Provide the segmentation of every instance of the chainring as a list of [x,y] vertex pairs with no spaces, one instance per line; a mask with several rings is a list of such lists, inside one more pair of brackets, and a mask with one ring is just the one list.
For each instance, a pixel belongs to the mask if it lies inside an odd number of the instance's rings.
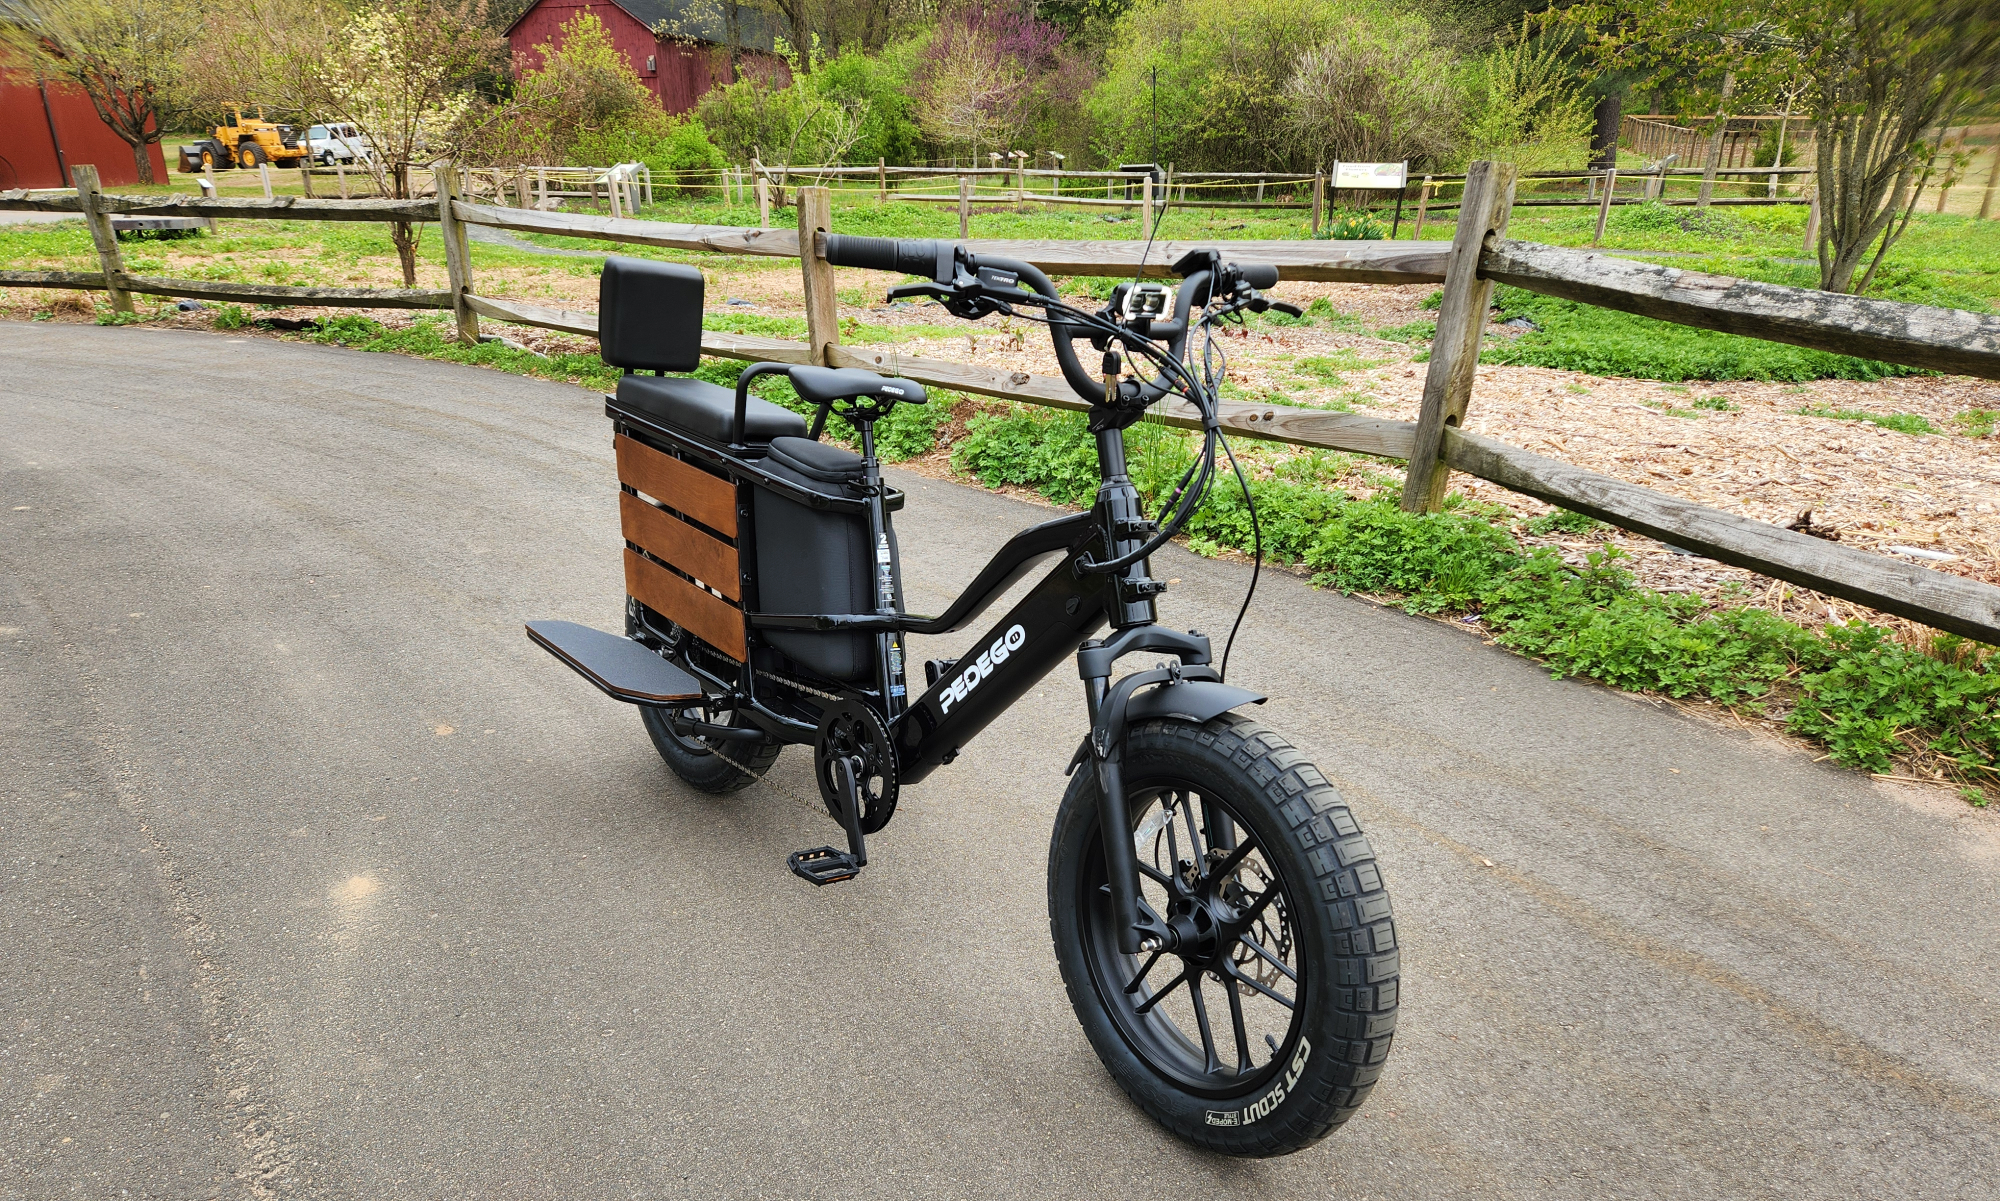
[[844,697],[820,702],[823,712],[815,742],[815,774],[828,811],[839,818],[844,804],[832,767],[837,757],[859,758],[863,766],[856,774],[862,809],[860,825],[863,832],[871,835],[885,826],[892,816],[898,799],[897,761],[888,729],[880,715],[862,700]]

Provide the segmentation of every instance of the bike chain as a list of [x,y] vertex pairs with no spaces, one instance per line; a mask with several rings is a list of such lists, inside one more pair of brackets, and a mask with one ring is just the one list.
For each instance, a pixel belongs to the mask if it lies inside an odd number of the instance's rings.
[[[751,777],[753,781],[769,783],[775,791],[801,808],[820,816],[833,817],[823,800],[807,801],[788,785],[767,779],[768,768],[761,772],[754,771],[726,754],[711,743],[710,750],[725,762]],[[823,691],[760,668],[757,675],[829,701],[839,701],[844,699],[835,694]]]

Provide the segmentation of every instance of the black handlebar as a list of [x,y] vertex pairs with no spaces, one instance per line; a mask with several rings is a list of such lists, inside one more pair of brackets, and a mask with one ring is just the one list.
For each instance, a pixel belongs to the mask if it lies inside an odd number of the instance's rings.
[[833,265],[897,272],[940,281],[950,279],[955,244],[947,241],[931,240],[907,240],[840,235],[827,235],[825,259]]
[[[1047,300],[1060,303],[1059,293],[1047,275],[1032,264],[992,255],[972,255],[956,242],[941,240],[910,240],[827,234],[824,257],[831,265],[896,272],[929,280],[940,286],[953,286],[963,274],[978,277],[989,269],[1006,273]],[[1169,359],[1178,362],[1183,355],[1191,306],[1208,304],[1212,282],[1218,278],[1258,289],[1273,287],[1280,277],[1276,265],[1257,263],[1233,263],[1225,270],[1213,250],[1190,253],[1174,266],[1184,279],[1172,318],[1156,321],[1144,336],[1166,342]],[[1109,403],[1123,407],[1143,407],[1176,389],[1165,377],[1148,381],[1127,379],[1116,398],[1107,397],[1103,382],[1082,363],[1072,344],[1075,339],[1098,336],[1097,332],[1072,320],[1065,321],[1051,306],[1048,317],[1059,367],[1073,390],[1091,405]]]
[[1261,290],[1276,286],[1279,280],[1279,271],[1275,265],[1259,263],[1235,263],[1234,266],[1244,282],[1250,287]]

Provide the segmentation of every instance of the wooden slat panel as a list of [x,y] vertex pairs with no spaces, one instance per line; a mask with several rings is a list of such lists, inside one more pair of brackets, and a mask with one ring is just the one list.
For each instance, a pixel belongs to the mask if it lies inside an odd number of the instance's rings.
[[744,618],[740,610],[628,549],[625,553],[627,592],[650,608],[687,629],[708,644],[741,662],[747,658]]
[[730,537],[736,535],[735,488],[732,484],[623,435],[618,435],[614,442],[619,480]]
[[732,599],[740,599],[738,556],[737,549],[629,493],[620,491],[622,526],[625,539],[639,546],[655,557],[664,561],[708,584]]

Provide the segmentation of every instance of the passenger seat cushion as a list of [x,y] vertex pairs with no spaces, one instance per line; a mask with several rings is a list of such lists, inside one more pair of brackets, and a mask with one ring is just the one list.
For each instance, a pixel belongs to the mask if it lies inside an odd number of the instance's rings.
[[700,363],[704,292],[702,272],[691,265],[625,257],[608,256],[600,280],[599,316],[601,357],[605,363],[628,370],[693,371]]
[[838,496],[848,495],[848,486],[862,480],[865,466],[861,457],[837,446],[800,437],[780,437],[772,440],[765,467],[775,474],[815,491]]
[[[731,440],[735,399],[733,390],[702,380],[684,377],[628,375],[620,379],[615,399],[618,406],[656,422],[690,434],[718,446],[727,446]],[[778,438],[796,438],[803,442],[807,429],[804,417],[770,402],[750,396],[745,409],[745,442],[765,443]]]

